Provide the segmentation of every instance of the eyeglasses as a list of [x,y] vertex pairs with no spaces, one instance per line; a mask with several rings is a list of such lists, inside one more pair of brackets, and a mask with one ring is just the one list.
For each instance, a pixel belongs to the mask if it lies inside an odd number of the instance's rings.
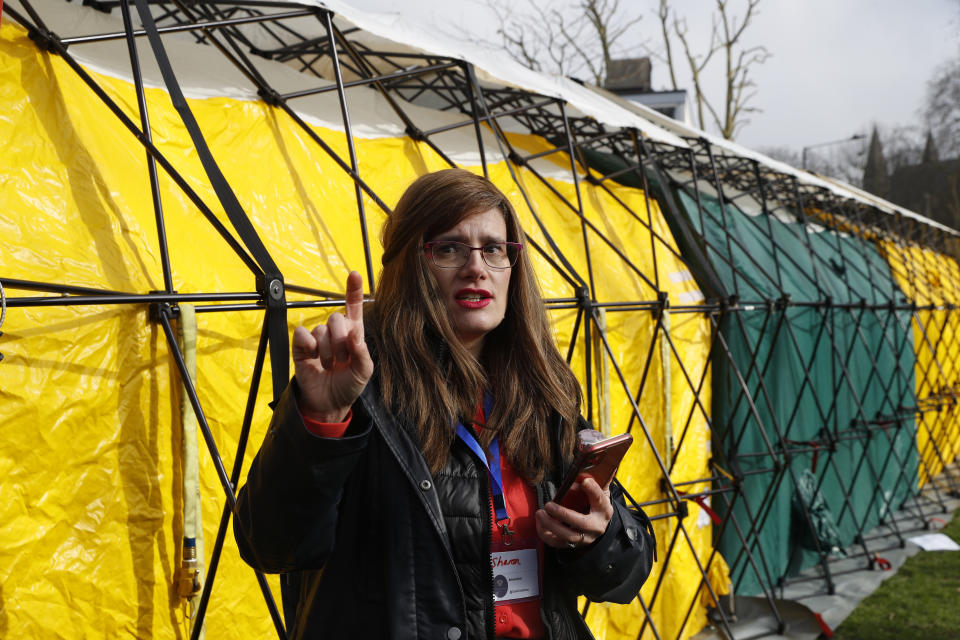
[[522,248],[521,244],[513,242],[492,243],[479,247],[473,247],[457,241],[432,241],[424,244],[424,248],[429,254],[433,263],[439,268],[459,268],[464,266],[468,261],[472,251],[480,251],[484,262],[489,268],[501,270],[512,267],[516,262]]

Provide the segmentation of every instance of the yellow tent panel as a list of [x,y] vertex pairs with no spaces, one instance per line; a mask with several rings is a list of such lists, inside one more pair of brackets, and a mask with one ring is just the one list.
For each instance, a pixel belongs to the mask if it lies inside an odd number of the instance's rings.
[[[0,448],[0,535],[1,635],[28,637],[185,637],[189,625],[173,584],[181,552],[182,510],[179,420],[180,387],[163,332],[143,305],[33,306],[8,313],[2,345],[6,359],[0,367],[3,444]],[[62,60],[39,51],[22,29],[6,21],[0,28],[0,91],[7,109],[0,122],[6,176],[0,186],[0,225],[6,244],[0,262],[4,277],[137,293],[162,289],[160,253],[143,148]],[[189,103],[221,168],[288,282],[339,292],[349,269],[365,270],[362,230],[352,183],[338,166],[280,112],[260,102],[211,97]],[[702,314],[609,309],[603,312],[608,344],[596,340],[588,364],[580,331],[572,367],[584,381],[587,366],[606,373],[593,378],[598,424],[615,433],[630,429],[637,440],[619,475],[636,501],[660,499],[660,457],[674,483],[708,477],[709,324]],[[609,245],[587,230],[597,302],[655,300],[654,272],[672,305],[700,299],[656,204],[639,191],[618,185],[606,189],[582,181],[579,186],[585,219],[611,240]],[[233,464],[263,311],[212,313],[198,304],[197,385],[204,412],[228,470]],[[691,501],[681,532],[670,517],[656,521],[661,561],[643,592],[663,637],[689,637],[705,623],[699,564],[708,570],[713,528]],[[161,193],[175,288],[180,293],[253,291],[249,270],[172,180],[161,173]],[[581,220],[553,191],[577,203],[574,184],[550,177],[545,184],[523,167],[513,171],[534,205],[530,210],[505,163],[490,165],[491,178],[511,197],[532,239],[548,247],[535,213],[572,266],[585,280],[589,271]],[[273,629],[253,575],[227,541],[205,625],[218,637],[269,637]],[[448,166],[432,149],[407,138],[356,139],[360,176],[390,205],[418,174]],[[217,202],[192,146],[164,90],[146,90],[155,143],[205,203]],[[644,616],[637,605],[591,607],[587,618],[600,638],[636,637]],[[223,491],[209,455],[200,452],[203,533],[211,549],[223,503]],[[533,256],[546,298],[572,298],[577,293],[540,255]],[[96,81],[136,120],[136,94],[128,81],[94,73]],[[366,195],[364,201],[373,265],[379,266],[378,232],[387,213]],[[269,421],[267,384],[260,392],[243,473]],[[552,310],[560,348],[570,345],[575,310]],[[291,308],[288,327],[321,322],[328,312]],[[316,127],[315,132],[345,158],[347,152],[344,134]],[[511,135],[511,143],[527,147],[546,144],[537,138]],[[656,590],[669,545],[674,545],[663,588]],[[648,510],[655,516],[672,510],[665,502]],[[636,401],[650,440],[633,414]],[[557,167],[570,162],[565,154],[555,154]],[[218,219],[227,224],[219,205],[210,205]],[[637,221],[620,202],[643,214]],[[271,590],[279,601],[278,583],[271,577]],[[703,483],[690,486],[688,493],[709,488]],[[669,325],[669,341],[657,326]],[[653,244],[645,221],[658,235]]]

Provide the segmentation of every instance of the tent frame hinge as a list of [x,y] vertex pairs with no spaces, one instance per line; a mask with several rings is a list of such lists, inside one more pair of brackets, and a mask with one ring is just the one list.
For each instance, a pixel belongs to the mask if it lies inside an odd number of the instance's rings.
[[[164,318],[171,319],[179,316],[179,308],[176,303],[161,301],[159,302],[154,302],[149,305],[149,320],[154,323],[160,323]],[[168,294],[175,295],[177,291],[151,291],[150,294]]]

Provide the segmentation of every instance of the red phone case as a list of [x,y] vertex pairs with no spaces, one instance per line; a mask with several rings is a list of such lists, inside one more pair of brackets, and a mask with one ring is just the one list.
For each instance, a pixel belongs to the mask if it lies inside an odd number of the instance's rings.
[[621,434],[585,446],[581,449],[557,493],[554,502],[585,513],[589,512],[589,501],[585,493],[578,489],[571,490],[571,485],[590,476],[603,488],[614,476],[623,457],[634,440],[631,434]]

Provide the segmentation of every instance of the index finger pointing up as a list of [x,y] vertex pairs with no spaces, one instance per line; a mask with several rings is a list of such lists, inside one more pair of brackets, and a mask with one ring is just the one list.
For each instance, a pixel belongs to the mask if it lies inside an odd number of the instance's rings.
[[348,320],[359,322],[362,327],[363,309],[363,291],[362,276],[356,271],[351,271],[346,282],[345,309],[345,315]]

